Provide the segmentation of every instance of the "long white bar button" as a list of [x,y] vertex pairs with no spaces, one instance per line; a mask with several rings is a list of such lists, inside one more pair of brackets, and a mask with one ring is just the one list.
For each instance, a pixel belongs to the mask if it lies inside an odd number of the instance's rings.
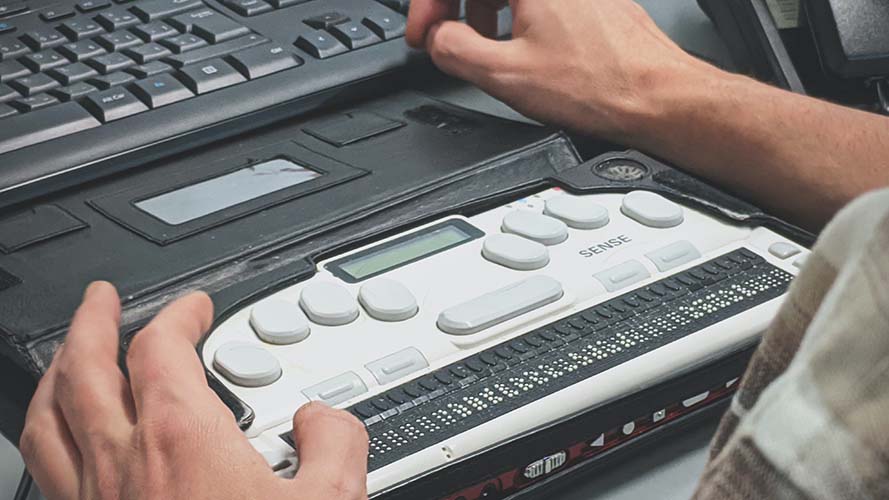
[[347,324],[355,320],[359,316],[358,304],[345,287],[331,282],[318,282],[310,284],[303,289],[299,301],[300,305],[311,320],[317,324],[335,326]]
[[321,401],[330,406],[336,405],[366,392],[366,386],[359,376],[353,372],[347,372],[310,387],[302,391],[305,396],[311,400]]
[[413,347],[409,347],[380,359],[364,365],[371,372],[380,384],[383,385],[408,375],[421,369],[428,367],[428,363],[426,359],[420,351]]
[[664,272],[694,260],[701,257],[700,253],[690,242],[682,240],[646,254],[646,257],[652,261],[661,272]]
[[243,342],[230,342],[219,347],[214,355],[213,365],[225,378],[237,385],[248,387],[260,387],[268,385],[276,381],[282,375],[282,370],[278,360],[261,346]]
[[798,254],[802,251],[799,248],[791,244],[784,242],[778,242],[773,244],[769,248],[769,252],[776,257],[782,259],[786,259]]
[[262,340],[270,344],[285,345],[299,342],[307,338],[310,332],[310,326],[306,317],[297,305],[277,298],[270,298],[260,302],[251,309],[250,323],[257,336]]
[[684,213],[682,207],[659,195],[648,191],[635,191],[628,194],[623,198],[621,210],[627,216],[646,226],[658,228],[667,228],[676,226],[682,223],[684,219]]
[[469,335],[501,323],[558,300],[563,296],[563,289],[560,282],[547,276],[534,276],[450,308],[440,313],[437,323],[438,327],[446,333],[454,335]]
[[552,246],[564,242],[568,237],[567,225],[559,220],[527,210],[517,210],[505,215],[502,224],[502,230],[507,233],[512,233],[538,242],[545,245]]
[[613,292],[650,277],[650,275],[646,268],[639,262],[635,260],[631,260],[604,271],[594,274],[594,277],[602,283],[608,291]]
[[418,313],[418,304],[413,294],[402,284],[393,280],[382,278],[378,278],[365,283],[359,291],[359,300],[369,315],[379,320],[393,322],[407,320]]
[[544,214],[560,219],[570,227],[577,229],[589,230],[603,227],[607,225],[610,219],[608,210],[588,197],[582,197],[567,195],[559,195],[546,201]]
[[492,234],[486,238],[482,250],[482,254],[487,260],[515,270],[535,270],[546,266],[550,260],[547,247],[540,243],[523,238],[514,234]]

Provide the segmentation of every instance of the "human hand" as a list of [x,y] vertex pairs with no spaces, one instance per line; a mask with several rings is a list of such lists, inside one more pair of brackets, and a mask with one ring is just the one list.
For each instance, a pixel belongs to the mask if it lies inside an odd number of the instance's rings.
[[293,480],[278,478],[238,428],[230,412],[208,386],[195,345],[212,324],[212,304],[206,294],[195,293],[174,302],[159,313],[133,340],[127,354],[128,380],[118,366],[120,302],[114,288],[105,282],[90,285],[71,325],[68,337],[41,381],[30,404],[20,446],[26,465],[43,493],[48,499],[262,499],[366,499],[367,432],[352,415],[314,403],[305,406],[294,416],[294,437],[299,446],[300,470]]
[[498,41],[490,38],[496,34],[496,13],[508,3],[504,0],[466,0],[467,25],[450,20],[457,16],[459,0],[413,0],[408,20],[407,41],[413,46],[426,48],[434,61],[443,71],[471,82],[530,117],[576,130],[631,144],[650,116],[662,111],[654,94],[669,79],[690,79],[714,69],[687,54],[665,35],[638,4],[630,0],[510,0],[513,17],[512,40]]

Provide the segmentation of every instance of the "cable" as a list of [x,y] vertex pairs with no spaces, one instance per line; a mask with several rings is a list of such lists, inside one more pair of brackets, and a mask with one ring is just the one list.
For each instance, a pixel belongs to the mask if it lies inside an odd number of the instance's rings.
[[26,500],[29,498],[33,484],[33,480],[27,469],[24,469],[18,487],[15,494],[13,498],[15,500]]

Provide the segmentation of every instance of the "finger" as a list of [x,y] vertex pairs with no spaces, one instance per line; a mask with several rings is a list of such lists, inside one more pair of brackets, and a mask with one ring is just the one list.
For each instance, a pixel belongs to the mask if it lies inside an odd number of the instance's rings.
[[514,41],[497,41],[486,38],[467,25],[452,21],[446,21],[436,25],[430,30],[427,41],[427,49],[436,65],[447,73],[479,85],[485,84],[495,72],[517,65]]
[[[80,490],[80,480],[82,467],[80,455],[54,396],[58,363],[54,360],[42,378],[31,400],[27,413],[19,445],[26,467],[45,496],[54,499],[76,499]],[[62,348],[60,347],[56,354],[57,360]]]
[[366,498],[366,486],[368,443],[368,437],[364,426],[353,416],[343,411],[333,409],[317,402],[312,402],[302,407],[295,415],[293,421],[293,430],[299,463],[299,470],[294,481],[298,483],[300,491],[312,491],[306,498],[326,498],[349,499]]
[[211,325],[213,314],[213,303],[205,293],[197,292],[183,297],[168,305],[142,330],[135,335],[128,349],[127,364],[136,411],[139,418],[153,407],[163,409],[162,403],[171,402],[180,407],[209,408],[208,404],[216,407],[218,400],[207,384],[204,368],[195,347]]
[[498,34],[498,12],[506,5],[506,1],[488,0],[468,0],[466,3],[466,19],[468,24],[484,37],[492,38],[496,38]]
[[449,19],[457,19],[459,15],[460,0],[414,0],[411,4],[408,16],[406,32],[406,40],[409,45],[416,48],[422,48],[427,37],[427,34],[432,26],[441,21]]
[[118,366],[120,303],[117,293],[113,286],[105,282],[96,282],[88,287],[81,305],[76,312],[67,336],[64,349],[54,362],[58,371],[54,385],[55,398],[82,456],[88,460],[93,451],[104,449],[106,440],[112,440],[123,435],[132,423],[132,404],[127,382]]

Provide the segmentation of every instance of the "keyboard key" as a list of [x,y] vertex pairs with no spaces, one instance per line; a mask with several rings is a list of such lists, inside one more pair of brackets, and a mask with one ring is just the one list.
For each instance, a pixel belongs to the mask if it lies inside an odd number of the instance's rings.
[[176,29],[163,22],[153,22],[138,27],[132,30],[135,34],[147,42],[153,42],[181,34]]
[[129,68],[124,71],[134,75],[137,79],[142,79],[164,73],[171,72],[174,68],[168,64],[158,61],[151,61],[153,62]]
[[0,17],[4,17],[8,16],[28,10],[27,5],[23,2],[16,1],[0,5]]
[[195,49],[207,45],[207,42],[201,38],[191,34],[183,34],[160,41],[160,43],[170,49],[174,53],[178,54],[186,51]]
[[246,36],[215,45],[208,46],[165,58],[165,61],[177,68],[197,63],[208,59],[220,57],[242,50],[266,43],[270,40],[255,34],[251,34]]
[[249,17],[273,10],[273,7],[268,3],[262,0],[228,0],[224,2],[224,4],[242,16]]
[[49,71],[48,74],[57,80],[63,85],[69,85],[97,75],[97,71],[93,68],[81,62],[77,62],[72,64],[55,68]]
[[406,27],[405,17],[397,14],[373,14],[364,18],[361,22],[380,38],[384,40],[390,40],[404,35]]
[[104,33],[105,30],[96,22],[89,20],[82,19],[78,20],[69,20],[64,22],[59,26],[59,30],[74,40],[80,40],[97,34]]
[[98,56],[106,53],[105,49],[97,43],[90,40],[84,40],[78,42],[68,43],[57,49],[61,53],[71,60],[76,61],[82,61],[89,58]]
[[31,31],[22,36],[22,40],[34,50],[41,50],[59,45],[68,42],[67,38],[57,31],[49,27]]
[[336,12],[328,12],[323,14],[305,19],[303,22],[309,26],[318,30],[327,30],[338,24],[349,22],[350,18],[342,13]]
[[311,34],[304,36],[300,36],[295,43],[295,45],[318,59],[322,59],[343,53],[348,51],[348,48],[339,42],[336,38],[324,31],[317,30]]
[[381,41],[378,37],[364,25],[352,22],[335,25],[329,31],[350,49],[355,49],[365,47]]
[[283,8],[307,2],[308,0],[269,0],[275,9]]
[[151,0],[141,2],[131,9],[135,13],[146,22],[180,13],[185,11],[204,6],[200,0]]
[[116,87],[111,89],[88,95],[84,101],[84,106],[100,120],[105,123],[127,117],[148,110],[148,107],[139,100],[130,92],[120,87]]
[[47,94],[40,94],[20,99],[11,103],[12,106],[17,108],[20,112],[30,112],[50,106],[59,102],[55,97]]
[[239,52],[230,57],[231,64],[246,77],[253,79],[301,65],[302,61],[279,45],[265,45]]
[[82,0],[76,4],[79,11],[84,12],[84,13],[93,11],[108,7],[112,3],[108,0]]
[[38,73],[12,81],[9,85],[18,90],[23,96],[33,96],[44,92],[59,86],[59,82],[55,80],[47,75],[42,73]]
[[202,18],[194,22],[192,26],[192,32],[196,35],[206,40],[210,43],[215,44],[241,36],[250,33],[248,28],[233,21],[219,14]]
[[31,50],[22,42],[14,40],[5,40],[0,42],[0,61],[5,60],[29,53]]
[[212,59],[197,65],[183,67],[181,70],[183,83],[196,94],[202,94],[246,81],[246,78],[229,65],[220,59]]
[[378,0],[383,4],[391,9],[403,14],[407,14],[409,10],[410,6],[410,0]]
[[17,110],[11,106],[7,104],[0,104],[0,119],[9,117],[18,114]]
[[10,23],[6,22],[0,22],[0,34],[7,34],[16,31],[17,27],[14,25]]
[[30,70],[17,61],[13,60],[0,62],[0,83],[6,82],[18,78],[31,74]]
[[30,69],[35,72],[42,72],[52,68],[64,65],[70,61],[52,49],[40,52],[31,54],[25,56],[20,59],[21,62]]
[[97,88],[89,84],[83,82],[79,82],[71,85],[55,89],[50,92],[53,95],[63,101],[70,101],[84,96],[90,93],[98,91]]
[[87,64],[91,65],[104,75],[134,65],[134,61],[125,55],[120,53],[111,53],[109,54],[103,55],[87,61]]
[[100,122],[92,116],[77,103],[66,103],[43,110],[6,119],[3,127],[0,127],[0,154],[4,153],[87,129],[99,126]]
[[123,8],[118,7],[114,9],[104,12],[96,17],[96,21],[109,31],[114,31],[134,25],[139,24],[140,20],[133,14]]
[[126,48],[140,44],[141,40],[132,33],[126,31],[122,31],[101,36],[96,39],[98,43],[111,52],[119,51]]
[[63,6],[59,6],[59,7],[43,10],[39,16],[42,21],[48,22],[60,20],[69,17],[73,16],[75,14],[74,10]]
[[100,89],[110,89],[110,88],[124,85],[135,80],[134,76],[128,73],[120,72],[115,72],[107,75],[91,79],[89,82]]
[[172,76],[168,74],[162,74],[137,82],[132,88],[133,93],[143,102],[153,109],[162,106],[183,100],[195,96],[192,92]]
[[22,96],[14,89],[8,85],[4,84],[0,84],[0,102],[4,102],[15,99],[16,99]]
[[155,43],[149,43],[144,45],[133,47],[125,50],[124,53],[140,64],[144,64],[161,58],[171,54],[171,51],[165,47]]

